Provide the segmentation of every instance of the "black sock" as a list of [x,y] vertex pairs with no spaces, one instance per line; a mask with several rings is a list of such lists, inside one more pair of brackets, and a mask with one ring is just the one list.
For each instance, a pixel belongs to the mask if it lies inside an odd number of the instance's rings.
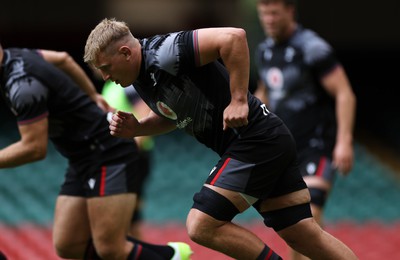
[[127,240],[132,242],[136,244],[137,243],[143,246],[143,248],[146,248],[160,255],[164,258],[167,259],[171,259],[174,254],[174,249],[171,247],[167,245],[160,245],[150,244],[136,239],[132,237],[128,236],[127,239]]
[[[133,242],[133,246],[132,250],[129,255],[128,254],[127,260],[160,260],[171,259],[173,254],[173,252],[171,256],[164,256],[159,254],[155,251],[150,248],[146,248],[139,240],[134,241],[128,240],[131,242]],[[101,260],[101,259],[98,255],[93,244],[92,240],[89,240],[88,245],[86,248],[85,254],[83,259],[88,260]],[[173,251],[172,247],[171,250]]]
[[278,255],[271,249],[266,245],[265,246],[263,250],[259,256],[258,256],[256,260],[282,260],[282,258]]
[[132,250],[129,255],[128,254],[127,260],[160,260],[171,259],[169,258],[165,258],[162,256],[138,243],[134,243],[133,245],[134,245]]

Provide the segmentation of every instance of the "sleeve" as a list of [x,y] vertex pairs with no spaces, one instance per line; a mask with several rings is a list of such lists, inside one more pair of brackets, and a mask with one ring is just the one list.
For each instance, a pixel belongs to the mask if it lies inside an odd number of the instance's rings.
[[177,39],[177,46],[179,47],[180,59],[180,63],[182,68],[191,68],[196,67],[200,65],[199,51],[198,44],[198,32],[199,31],[196,30],[192,31],[185,31],[180,33]]
[[304,46],[304,54],[305,63],[313,69],[318,77],[322,77],[329,72],[335,67],[339,64],[339,62],[336,57],[332,47],[325,41],[321,38],[316,35],[307,41]]
[[177,75],[187,71],[193,68],[199,64],[199,57],[197,43],[197,31],[180,31],[182,32],[170,33],[170,34],[154,38],[150,40],[152,45],[151,47],[155,50],[151,56],[155,59],[149,63],[151,63],[157,66],[161,69],[168,72],[172,75]]
[[31,77],[22,78],[15,82],[10,93],[10,100],[13,107],[17,114],[17,118],[18,124],[28,124],[36,121],[40,119],[48,116],[47,100],[48,98],[48,90],[40,81],[35,78]]

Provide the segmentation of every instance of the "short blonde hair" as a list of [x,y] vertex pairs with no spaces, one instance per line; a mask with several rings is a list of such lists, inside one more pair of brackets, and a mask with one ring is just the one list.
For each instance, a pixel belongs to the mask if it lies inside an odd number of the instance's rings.
[[98,54],[103,51],[107,51],[107,49],[111,44],[127,37],[133,37],[127,24],[122,21],[118,21],[114,18],[109,19],[105,18],[93,29],[87,39],[85,47],[84,60],[87,63],[92,63],[95,61]]

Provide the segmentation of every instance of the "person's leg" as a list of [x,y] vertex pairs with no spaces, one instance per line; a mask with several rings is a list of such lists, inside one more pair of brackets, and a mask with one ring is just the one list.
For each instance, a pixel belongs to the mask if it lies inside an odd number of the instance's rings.
[[310,259],[333,260],[338,260],[342,259],[345,260],[358,259],[356,255],[345,244],[322,229],[316,221],[312,218],[308,218],[301,221],[292,226],[291,226],[280,231],[278,233],[289,245],[297,251],[310,258]]
[[[195,242],[223,253],[235,259],[272,259],[281,259],[278,255],[274,252],[259,238],[253,233],[246,229],[231,222],[235,215],[246,210],[260,198],[266,197],[275,189],[275,185],[281,177],[282,173],[295,156],[296,152],[294,143],[286,128],[278,127],[267,131],[264,136],[258,134],[252,138],[250,132],[246,134],[246,138],[239,138],[232,143],[229,148],[229,153],[224,154],[210,173],[201,191],[193,196],[194,203],[187,219],[187,227],[190,238]],[[293,179],[293,189],[303,188],[306,186],[299,173],[297,177]],[[279,132],[284,132],[283,136]]]
[[[261,215],[264,216],[266,225],[273,228],[285,241],[289,246],[298,252],[312,259],[347,259],[345,260],[358,259],[349,247],[328,233],[324,231],[311,215],[311,211],[308,203],[309,199],[309,193],[307,188],[299,191],[284,195],[279,197],[267,199],[261,203],[258,209]],[[293,219],[293,216],[304,216],[301,218]]]
[[[120,206],[126,201],[132,202],[132,199],[126,197],[134,197],[134,195],[123,194],[92,199],[87,203],[85,198],[69,196],[60,196],[57,200],[53,233],[53,239],[57,254],[62,258],[75,259],[148,259],[161,260],[168,259],[174,254],[174,250],[168,246],[163,246],[170,250],[169,254],[165,257],[146,248],[142,248],[142,246],[139,242],[134,244],[128,241],[126,235],[126,228],[128,225],[131,214],[129,213],[131,209],[124,209]],[[90,219],[93,231],[93,239],[91,239],[90,228],[88,213],[88,207],[92,209],[89,212],[95,216]]]
[[142,210],[143,204],[144,202],[142,198],[138,198],[137,205],[135,209],[135,212],[132,218],[130,226],[128,232],[129,232],[129,236],[131,236],[137,239],[141,240],[143,239],[142,224],[143,226],[142,215]]
[[[196,243],[223,253],[235,259],[266,259],[264,258],[259,258],[263,255],[271,255],[272,257],[267,259],[280,259],[280,257],[267,247],[262,240],[258,238],[255,234],[242,227],[231,222],[230,221],[236,214],[245,210],[250,206],[240,193],[227,190],[214,186],[206,185],[206,187],[194,198],[195,202],[194,206],[190,211],[187,220],[187,227],[190,238]],[[219,196],[211,192],[207,188],[218,192]],[[228,198],[233,203],[224,202]]]
[[181,260],[189,260],[191,255],[193,254],[193,253],[189,245],[185,243],[181,242],[170,242],[166,245],[162,245],[152,244],[144,242],[132,237],[128,237],[128,241],[139,244],[144,248],[152,251],[155,252],[161,256],[165,258],[162,259]]
[[[307,185],[308,185],[311,196],[311,203],[310,201],[311,210],[314,220],[323,228],[323,219],[324,205],[331,187],[330,183],[321,178],[313,176],[309,176],[311,177],[304,178]],[[292,260],[305,260],[309,259],[309,258],[290,248],[290,255]]]
[[7,258],[3,252],[1,250],[0,252],[0,260],[7,260]]
[[231,222],[223,221],[219,221],[196,209],[192,208],[189,213],[187,221],[188,234],[193,241],[201,245],[223,253],[235,259],[257,259],[265,245],[256,235],[245,229]]
[[[128,234],[129,225],[136,202],[136,194],[138,183],[136,171],[137,161],[134,155],[125,158],[127,160],[108,162],[105,167],[96,154],[90,154],[89,158],[81,163],[70,165],[67,170],[65,180],[61,187],[60,194],[56,204],[53,234],[54,245],[59,256],[70,259],[104,259],[167,260],[171,259],[188,260],[192,252],[189,246],[183,243],[175,242],[169,245],[149,247],[148,244],[137,241],[129,241]],[[131,145],[125,148],[131,153]]]
[[53,231],[53,242],[57,255],[62,258],[77,259],[82,259],[84,255],[90,235],[90,229],[88,219],[86,203],[86,199],[81,197],[69,196],[62,195],[57,198],[55,209]]
[[98,255],[103,259],[127,259],[127,257],[132,250],[133,244],[128,242],[126,238],[127,232],[134,207],[136,198],[136,195],[132,193],[124,193],[126,194],[121,194],[91,198],[87,200],[90,224],[92,232],[92,239]]
[[[171,259],[175,253],[174,247],[166,245],[153,245],[146,243],[127,237],[127,232],[135,205],[136,195],[132,193],[119,194],[88,199],[88,206],[89,218],[92,231],[93,244],[99,259],[115,259],[162,260]],[[188,257],[181,259],[188,259]]]
[[[323,220],[324,206],[331,188],[335,174],[335,170],[330,159],[314,149],[305,149],[299,158],[302,162],[299,168],[304,180],[308,187],[311,197],[310,205],[312,214],[316,222],[323,228]],[[290,248],[290,255],[292,260],[305,260],[310,259]]]

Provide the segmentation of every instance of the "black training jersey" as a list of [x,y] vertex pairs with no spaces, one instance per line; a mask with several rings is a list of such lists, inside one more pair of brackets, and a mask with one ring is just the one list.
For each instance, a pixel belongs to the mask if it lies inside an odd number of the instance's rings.
[[334,141],[336,128],[335,124],[334,101],[323,88],[320,83],[320,78],[337,66],[338,62],[334,55],[333,50],[325,41],[312,31],[298,26],[294,34],[285,42],[279,43],[275,43],[272,38],[268,38],[259,44],[255,57],[258,70],[259,77],[268,88],[269,108],[281,118],[293,133],[299,147],[310,145],[310,140],[325,140],[325,148],[331,149]]
[[141,40],[143,58],[139,77],[133,85],[143,99],[155,113],[173,121],[179,129],[183,129],[188,133],[196,137],[200,143],[201,142],[221,155],[225,152],[228,144],[241,133],[249,129],[266,128],[282,123],[274,116],[264,116],[261,102],[249,94],[248,99],[250,111],[249,116],[249,126],[238,129],[223,131],[223,112],[230,102],[229,76],[227,70],[220,62],[216,61],[200,67],[199,62],[197,39],[197,31],[184,31],[146,38]]
[[[58,151],[63,155],[73,161],[81,159],[97,146],[101,146],[104,149],[110,149],[122,141],[109,135],[108,124],[105,114],[82,90],[63,72],[56,67],[45,61],[36,49],[4,49],[4,57],[1,65],[0,86],[0,94],[7,105],[16,116],[18,124],[28,124],[44,117],[48,117],[49,127],[49,137],[53,142]],[[119,152],[115,151],[111,157],[119,156]]]

